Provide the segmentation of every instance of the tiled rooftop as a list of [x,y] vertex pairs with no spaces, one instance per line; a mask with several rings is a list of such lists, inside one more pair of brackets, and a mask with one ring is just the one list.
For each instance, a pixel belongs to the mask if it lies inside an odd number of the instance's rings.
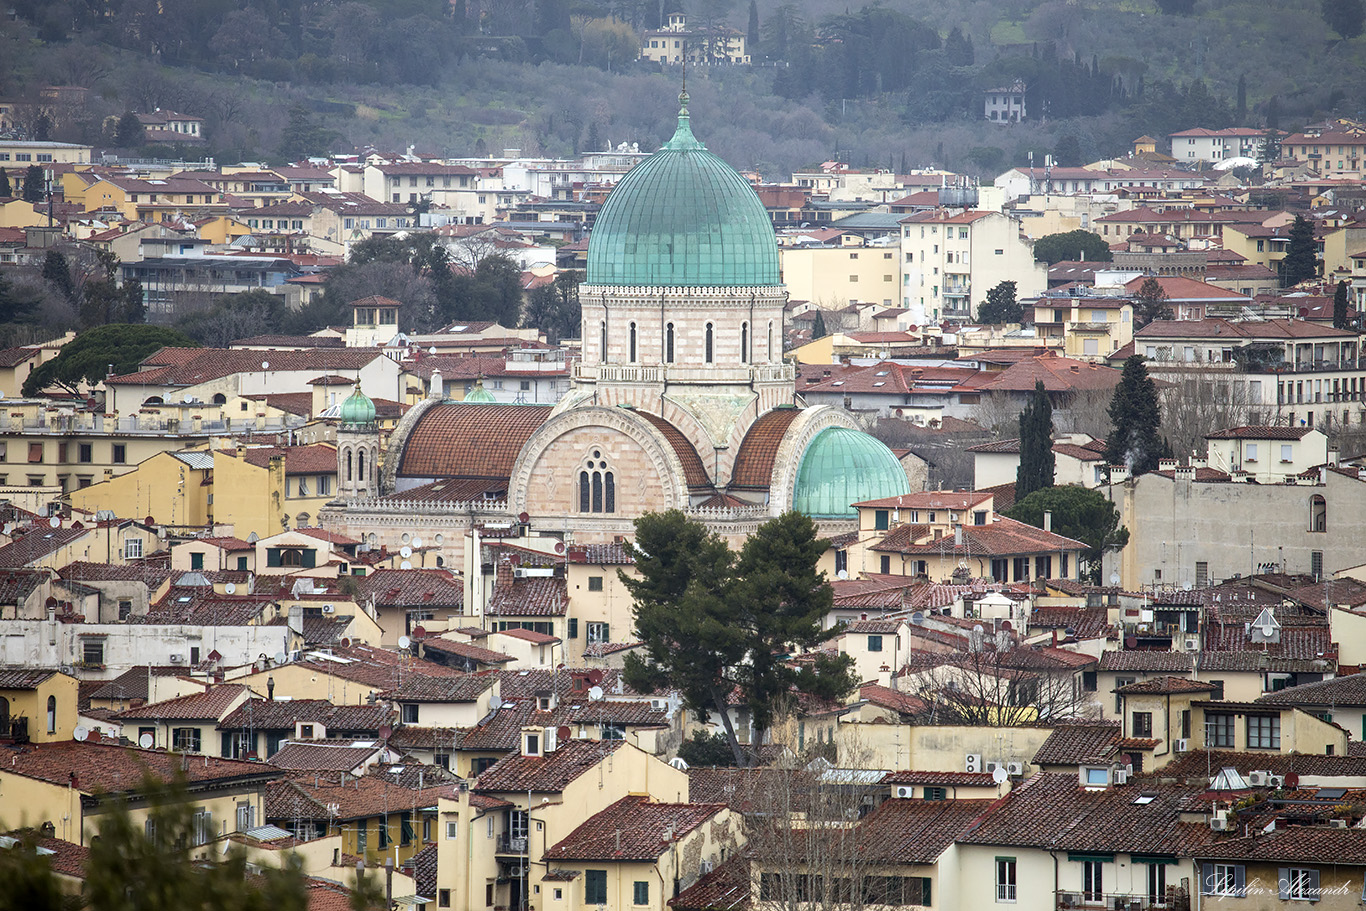
[[450,403],[441,403],[430,407],[418,420],[404,446],[398,472],[401,477],[436,478],[474,478],[506,481],[510,477],[513,465],[527,439],[549,418],[551,406]]
[[686,835],[726,808],[722,803],[659,803],[642,796],[627,796],[587,819],[565,838],[548,849],[543,856],[550,861],[632,861],[653,863]]
[[477,790],[488,792],[558,792],[624,746],[624,741],[596,741],[572,740],[562,744],[547,756],[534,757],[517,754],[503,758],[481,774],[476,781]]

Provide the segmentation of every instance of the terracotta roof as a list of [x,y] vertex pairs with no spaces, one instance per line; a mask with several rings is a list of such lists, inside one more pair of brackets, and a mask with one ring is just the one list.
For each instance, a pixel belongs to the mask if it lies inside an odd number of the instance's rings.
[[654,426],[669,444],[682,464],[685,482],[689,488],[704,488],[711,485],[711,479],[696,450],[690,440],[675,426],[663,418],[644,410],[636,410],[635,414]]
[[[319,443],[305,446],[283,447],[249,447],[244,450],[243,460],[249,464],[262,468],[268,467],[271,458],[282,455],[285,459],[285,471],[287,475],[306,474],[336,474],[338,465],[335,447],[328,444]],[[232,457],[235,453],[230,450],[223,453]]]
[[548,644],[561,641],[559,637],[531,630],[516,628],[510,628],[494,634],[508,636],[526,641],[535,644]]
[[57,670],[11,666],[0,666],[0,690],[33,690],[57,673]]
[[324,724],[329,731],[365,732],[378,732],[380,726],[393,723],[396,712],[384,704],[337,705],[325,699],[305,699],[275,700],[254,698],[246,701],[220,720],[218,726],[220,730],[247,728],[262,730],[292,730],[298,721]]
[[569,545],[565,555],[567,563],[593,565],[629,565],[635,563],[623,543],[605,543],[601,544]]
[[320,741],[286,741],[266,760],[271,766],[288,770],[325,771],[350,771],[363,765],[382,749],[378,742],[343,740],[324,740]]
[[[138,371],[107,379],[106,384],[118,385],[191,386],[233,375],[261,371],[262,352],[250,349],[196,348],[163,348],[143,360]],[[324,373],[340,370],[359,370],[385,355],[379,348],[312,349],[272,351],[269,358],[271,372],[297,372]]]
[[361,597],[373,599],[376,605],[383,607],[439,607],[460,609],[463,605],[463,584],[454,574],[444,569],[389,569],[381,568],[358,580]]
[[1109,390],[1118,384],[1122,371],[1101,365],[1050,355],[1021,360],[1000,372],[981,375],[979,381],[972,384],[978,389],[985,391],[1020,392],[1025,393],[1032,392],[1040,382],[1048,392],[1071,392],[1081,390]]
[[743,814],[762,811],[773,794],[791,794],[799,804],[804,800],[812,779],[810,773],[802,770],[774,768],[713,768],[691,767],[687,770],[690,799],[700,802],[720,802]]
[[874,684],[865,684],[859,688],[859,698],[873,705],[894,710],[900,715],[916,716],[930,714],[931,706],[919,697]]
[[967,510],[991,498],[990,494],[973,491],[926,491],[860,502],[852,505],[859,507],[882,507],[916,509],[926,509]]
[[1366,775],[1366,758],[1347,755],[1333,755],[1258,751],[1244,752],[1209,750],[1193,751],[1179,755],[1163,769],[1161,775],[1179,778],[1201,778],[1208,782],[1208,769],[1234,768],[1245,776],[1253,770],[1266,770],[1278,775],[1297,774],[1302,776],[1341,777],[1360,778]]
[[192,786],[212,782],[261,780],[277,777],[278,771],[262,764],[203,755],[185,763],[183,754],[154,750],[145,750],[102,742],[68,740],[41,744],[32,744],[10,754],[7,769],[10,773],[65,786],[70,784],[85,794],[137,792],[148,775],[160,781],[169,781],[181,774]]
[[220,684],[201,692],[136,707],[122,712],[116,717],[121,720],[181,720],[218,721],[232,706],[236,700],[250,693],[249,687],[238,684]]
[[480,664],[495,666],[508,663],[515,660],[512,656],[467,642],[439,637],[422,639],[421,644],[422,649],[454,655],[474,661]]
[[[945,806],[936,806],[940,801],[893,799],[884,802],[873,812],[858,823],[856,837],[862,857],[868,861],[900,865],[907,864],[934,865],[947,848],[968,830],[978,818],[989,811],[994,802],[987,799],[959,799],[942,802]],[[761,845],[755,849],[761,853],[765,847]]]
[[1158,695],[1215,691],[1218,687],[1212,684],[1174,676],[1163,676],[1137,682],[1116,688],[1115,692],[1125,695],[1138,695],[1149,694]]
[[349,778],[344,784],[339,780],[321,780],[318,776],[300,775],[287,780],[274,782],[267,787],[265,805],[266,820],[310,819],[317,820],[339,820],[362,819],[435,806],[442,797],[452,797],[455,792],[452,784],[444,782],[436,786],[419,789],[404,787],[379,777],[365,776]]
[[678,911],[746,911],[750,905],[751,876],[749,856],[743,852],[737,852],[667,902],[669,907]]
[[1114,754],[1114,742],[1120,735],[1120,724],[1110,722],[1057,724],[1035,754],[1032,761],[1037,765],[1075,765],[1095,761],[1106,761]]
[[996,520],[985,525],[962,524],[963,544],[954,544],[955,536],[947,533],[917,544],[929,531],[926,526],[900,525],[888,532],[879,543],[869,549],[873,551],[908,554],[963,554],[1001,556],[1055,552],[1066,550],[1085,550],[1086,544],[1003,516],[997,516]]
[[1264,695],[1257,702],[1281,705],[1314,706],[1366,706],[1366,673],[1358,673],[1287,688]]
[[0,567],[13,568],[23,567],[42,559],[88,534],[90,529],[69,527],[57,528],[45,528],[37,527],[0,548]]
[[485,613],[489,616],[564,616],[568,606],[567,584],[563,578],[529,577],[514,579],[510,584],[496,587]]
[[1193,667],[1193,659],[1189,653],[1150,650],[1129,650],[1119,651],[1105,650],[1101,656],[1098,670],[1103,671],[1132,671],[1182,674],[1190,672]]
[[317,673],[329,675],[356,682],[376,690],[384,690],[398,685],[401,678],[405,679],[410,676],[461,677],[463,672],[421,659],[401,656],[394,651],[361,644],[347,647],[337,646],[330,647],[331,658],[323,658],[308,652],[292,664],[311,669]]
[[722,803],[657,803],[644,796],[627,796],[586,820],[565,838],[548,849],[544,855],[546,860],[629,862],[654,862],[682,838],[726,808]]
[[453,477],[494,479],[505,481],[510,477],[514,463],[526,441],[550,416],[551,406],[442,403],[433,406],[417,420],[404,446],[398,472],[399,476],[432,478]]
[[747,431],[737,452],[732,473],[731,487],[739,489],[768,489],[772,479],[774,461],[781,442],[792,422],[802,412],[794,408],[778,408],[760,415]]
[[884,784],[908,784],[974,786],[995,787],[996,783],[991,772],[961,772],[918,770],[902,770],[888,773],[882,780]]
[[488,675],[465,675],[454,677],[430,677],[405,674],[400,684],[385,691],[384,697],[395,701],[410,702],[432,702],[447,703],[474,702],[487,690],[496,684],[498,678]]
[[476,789],[485,792],[521,792],[552,793],[562,791],[567,785],[595,767],[610,755],[624,746],[624,741],[598,741],[573,740],[562,744],[547,756],[525,756],[518,754],[505,757],[483,772],[476,781]]

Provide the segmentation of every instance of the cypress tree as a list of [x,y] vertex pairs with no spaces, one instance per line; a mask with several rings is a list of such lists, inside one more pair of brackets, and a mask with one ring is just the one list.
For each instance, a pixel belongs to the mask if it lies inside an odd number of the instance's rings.
[[827,334],[827,330],[822,312],[818,310],[812,325],[812,340],[822,338]]
[[1349,329],[1348,321],[1349,299],[1349,289],[1348,282],[1344,280],[1338,282],[1335,292],[1333,314],[1333,327],[1339,329]]
[[1168,457],[1170,448],[1158,433],[1161,419],[1156,387],[1146,369],[1143,356],[1135,354],[1126,359],[1120,381],[1117,385],[1109,409],[1109,415],[1113,428],[1107,439],[1105,455],[1108,465],[1128,465],[1131,477],[1157,469],[1160,459]]
[[1288,288],[1315,277],[1318,271],[1318,264],[1315,239],[1312,226],[1303,215],[1297,215],[1290,229],[1286,254],[1280,264],[1282,287]]
[[10,197],[12,194],[12,187],[7,172],[4,168],[0,168],[0,198]]
[[1036,381],[1035,390],[1019,416],[1020,450],[1020,460],[1017,470],[1015,497],[1018,503],[1037,490],[1053,486],[1055,482],[1055,458],[1052,449],[1053,424],[1052,419],[1052,407],[1042,382]]

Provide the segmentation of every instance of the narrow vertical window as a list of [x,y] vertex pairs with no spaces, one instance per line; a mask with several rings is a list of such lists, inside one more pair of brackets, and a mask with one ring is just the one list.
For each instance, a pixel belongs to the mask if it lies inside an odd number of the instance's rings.
[[773,324],[770,320],[767,325],[766,357],[766,361],[771,363],[773,359]]
[[748,363],[749,359],[748,348],[749,350],[749,327],[747,322],[741,324],[740,349],[740,359],[741,363]]
[[631,321],[629,329],[629,355],[628,362],[635,363],[637,359],[637,324]]
[[613,472],[609,471],[605,473],[605,485],[604,512],[611,513],[615,513],[615,497],[614,476]]
[[590,511],[590,484],[589,473],[586,471],[581,471],[579,481],[580,490],[579,503],[580,512],[586,512]]
[[713,337],[714,335],[712,323],[707,323],[705,329],[705,362],[709,364],[713,362]]
[[352,451],[348,449],[345,456],[345,474],[347,483],[353,481],[353,455]]
[[605,320],[600,322],[600,362],[606,362],[607,358],[607,325]]
[[601,472],[594,471],[592,475],[592,512],[601,512],[603,504],[603,493],[602,476]]
[[358,482],[364,483],[366,478],[365,452],[363,449],[356,452],[357,460],[357,473],[356,478]]
[[671,322],[666,325],[665,342],[665,363],[674,363],[674,324]]

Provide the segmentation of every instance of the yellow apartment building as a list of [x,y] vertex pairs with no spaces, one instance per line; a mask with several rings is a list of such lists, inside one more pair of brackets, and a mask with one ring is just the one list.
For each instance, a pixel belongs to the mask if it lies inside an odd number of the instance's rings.
[[56,670],[19,667],[0,667],[0,739],[9,738],[19,743],[19,733],[34,743],[69,741],[77,724],[79,684],[76,678]]

